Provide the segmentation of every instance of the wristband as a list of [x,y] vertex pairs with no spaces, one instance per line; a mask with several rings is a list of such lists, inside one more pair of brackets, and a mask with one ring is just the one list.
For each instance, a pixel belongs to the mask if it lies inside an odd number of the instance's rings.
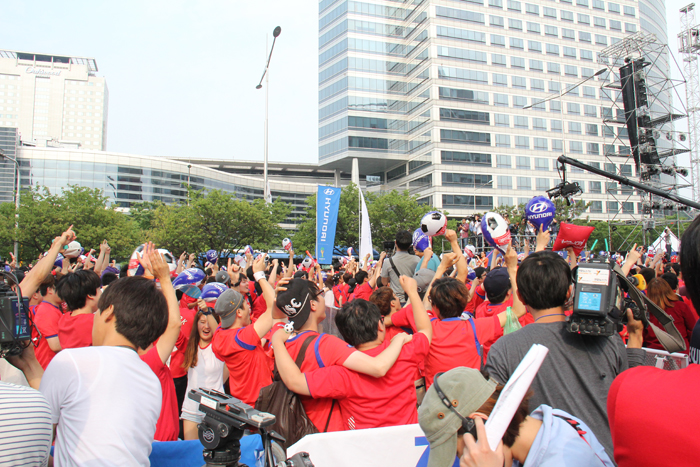
[[262,279],[265,279],[265,275],[264,271],[259,271],[254,273],[254,278],[256,282]]

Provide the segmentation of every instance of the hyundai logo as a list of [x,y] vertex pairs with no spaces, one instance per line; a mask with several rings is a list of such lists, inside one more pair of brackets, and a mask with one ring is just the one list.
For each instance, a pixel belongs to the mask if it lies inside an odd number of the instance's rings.
[[334,189],[330,188],[328,188],[324,190],[324,194],[329,196],[334,194]]
[[547,207],[548,207],[546,203],[542,202],[541,203],[537,203],[533,205],[529,208],[532,213],[540,213],[546,211]]

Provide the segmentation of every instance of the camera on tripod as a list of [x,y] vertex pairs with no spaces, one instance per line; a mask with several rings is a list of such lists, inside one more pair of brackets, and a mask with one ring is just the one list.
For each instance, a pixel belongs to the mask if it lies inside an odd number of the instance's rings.
[[[30,321],[28,307],[28,298],[21,299],[11,286],[4,282],[0,282],[0,357],[20,355],[24,348],[23,341],[31,340],[31,330],[32,326]],[[17,279],[11,273],[3,272],[2,275],[12,281],[17,285]]]
[[575,277],[575,290],[573,314],[569,318],[567,322],[567,331],[575,333],[598,336],[611,336],[622,331],[623,325],[627,323],[626,309],[631,309],[636,320],[643,320],[642,311],[632,299],[624,297],[632,285],[623,277],[619,277],[612,264],[604,261],[589,262],[578,265]]
[[[264,450],[264,467],[313,467],[307,452],[301,452],[287,459],[284,450],[277,444],[273,445],[272,440],[284,442],[284,438],[272,431],[266,429],[274,424],[276,419],[274,415],[256,410],[238,399],[214,390],[202,389],[194,389],[189,392],[188,397],[199,403],[199,410],[204,413],[204,419],[198,426],[199,438],[204,448],[203,455],[206,467],[246,467],[239,462],[241,457],[240,442],[245,430],[257,430],[260,434]],[[275,453],[278,460],[275,463]]]

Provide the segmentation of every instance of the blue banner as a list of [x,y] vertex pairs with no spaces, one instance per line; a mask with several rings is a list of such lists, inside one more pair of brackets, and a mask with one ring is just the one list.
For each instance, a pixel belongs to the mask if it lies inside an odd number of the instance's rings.
[[332,260],[334,246],[338,212],[341,192],[341,188],[332,187],[319,185],[317,193],[317,227],[316,250],[316,259],[319,264],[331,264]]

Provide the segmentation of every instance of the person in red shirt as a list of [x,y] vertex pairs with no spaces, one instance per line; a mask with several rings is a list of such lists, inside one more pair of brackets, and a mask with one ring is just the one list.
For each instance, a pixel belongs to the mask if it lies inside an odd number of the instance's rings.
[[[212,343],[212,349],[217,358],[224,361],[229,371],[229,386],[231,395],[249,405],[254,406],[259,394],[260,389],[272,383],[272,371],[269,357],[265,352],[263,339],[273,326],[273,306],[275,293],[265,277],[264,255],[260,255],[253,263],[254,278],[260,286],[267,305],[266,311],[253,324],[251,318],[251,308],[245,297],[235,290],[227,289],[217,299],[214,311],[221,318],[221,325],[215,332]],[[283,315],[275,315],[274,318],[283,318]]]
[[62,349],[92,346],[92,330],[94,319],[94,313],[97,309],[98,300],[101,295],[101,282],[99,276],[91,270],[84,269],[63,276],[57,283],[56,292],[66,304],[69,312],[62,315],[58,323],[58,336]]
[[55,287],[55,279],[53,275],[48,275],[42,283],[41,289],[45,290],[43,301],[34,308],[34,314],[33,319],[35,327],[32,331],[32,340],[36,342],[38,339],[38,344],[35,349],[36,358],[44,370],[56,354],[62,349],[58,335],[58,323],[63,314],[61,309],[62,301],[56,292]]
[[[506,268],[500,267],[492,270],[488,273],[483,283],[483,288],[486,294],[486,300],[476,308],[474,315],[477,318],[481,318],[493,316],[505,311],[513,305],[512,289],[508,272]],[[527,312],[518,319],[522,326],[533,323],[535,319]]]
[[[176,344],[170,358],[170,369],[176,391],[177,401],[178,413],[182,410],[182,406],[184,402],[188,382],[187,377],[187,371],[184,367],[185,356],[185,352],[191,331],[193,327],[197,310],[197,299],[191,297],[183,293],[179,303],[179,307],[181,323],[181,333],[185,340]],[[184,436],[184,432],[181,427],[180,435]]]
[[155,441],[174,441],[178,439],[179,430],[179,413],[177,405],[177,398],[172,374],[166,363],[176,345],[185,347],[184,338],[181,332],[181,319],[178,301],[171,280],[169,267],[164,258],[150,241],[145,245],[140,261],[144,269],[144,276],[154,278],[160,282],[161,290],[165,298],[168,308],[168,321],[165,331],[152,346],[146,349],[139,349],[139,354],[141,358],[157,376],[161,385],[162,393],[162,403],[154,437]]
[[[690,338],[694,327],[698,320],[697,316],[682,300],[673,290],[667,281],[661,278],[653,278],[647,285],[647,297],[653,302],[669,314],[674,320],[674,324],[685,341],[686,349],[683,353],[688,353]],[[665,349],[658,340],[651,327],[644,328],[644,347],[663,350]],[[662,327],[658,320],[651,314],[650,321],[661,328]]]
[[468,286],[471,294],[470,300],[464,310],[474,314],[477,307],[485,301],[486,294],[483,288],[483,282],[488,272],[487,268],[479,267],[474,269],[476,277]]
[[[277,307],[287,315],[290,324],[294,330],[291,337],[285,342],[285,346],[292,358],[296,359],[306,338],[314,337],[307,348],[301,367],[302,372],[309,372],[316,369],[336,365],[375,377],[381,377],[386,374],[399,356],[403,340],[397,338],[377,356],[371,356],[357,350],[346,342],[332,335],[319,333],[319,325],[326,318],[325,309],[325,299],[315,283],[302,279],[294,279],[286,286],[286,290],[279,293],[276,302]],[[302,403],[308,417],[320,432],[340,431],[346,429],[347,425],[344,421],[334,399],[302,397]]]
[[[276,363],[281,377],[289,389],[299,394],[316,398],[338,399],[346,429],[360,429],[412,424],[417,423],[417,403],[414,376],[419,365],[428,354],[432,332],[430,321],[419,297],[415,279],[402,276],[400,282],[408,298],[414,303],[413,312],[418,331],[402,348],[399,358],[383,378],[376,378],[358,373],[341,366],[330,366],[302,374],[282,343],[288,333],[278,331],[273,338]],[[368,355],[376,356],[390,344],[385,338],[385,326],[377,305],[362,299],[357,299],[346,304],[336,316],[336,323],[341,334],[347,342]],[[395,338],[405,340],[405,334]]]
[[[436,273],[436,279],[428,293],[433,312],[438,317],[430,321],[433,327],[433,337],[429,353],[425,363],[426,388],[432,385],[434,375],[461,366],[479,369],[485,365],[485,355],[483,347],[492,345],[502,334],[507,318],[505,311],[491,317],[474,319],[467,313],[463,313],[469,298],[469,292],[463,282],[450,278],[441,278],[448,266],[453,260],[454,253],[443,254],[443,259]],[[517,286],[515,280],[517,272],[517,253],[509,247],[506,258],[512,289],[517,292]],[[416,329],[413,319],[402,310],[391,317],[391,323],[395,326],[409,326]],[[527,311],[516,295],[512,294],[514,300],[512,311],[516,317],[520,317]]]
[[[402,309],[400,301],[398,297],[389,286],[384,286],[376,289],[369,298],[369,301],[375,304],[378,308],[382,317],[390,317],[395,313]],[[402,332],[413,333],[412,329],[408,328],[403,329],[395,326],[386,326],[384,339],[387,341],[391,341],[394,336]]]

